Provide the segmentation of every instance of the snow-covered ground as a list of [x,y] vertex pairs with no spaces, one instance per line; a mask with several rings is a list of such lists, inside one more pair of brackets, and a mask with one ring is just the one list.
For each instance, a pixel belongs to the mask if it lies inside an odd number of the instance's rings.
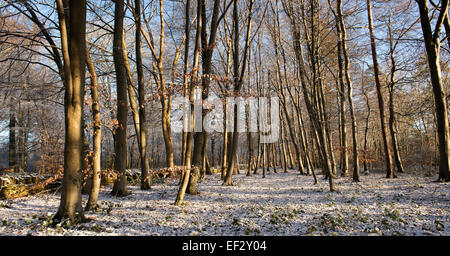
[[328,183],[320,178],[319,184],[314,186],[312,176],[300,176],[293,169],[288,173],[271,173],[263,180],[260,175],[248,177],[239,174],[233,177],[235,186],[229,187],[221,186],[218,174],[209,176],[199,185],[200,195],[194,196],[186,195],[185,200],[186,204],[178,207],[173,205],[178,188],[176,180],[154,185],[151,191],[142,191],[137,187],[129,187],[133,194],[124,198],[116,198],[109,195],[110,188],[101,189],[100,199],[101,211],[85,214],[94,221],[68,227],[60,226],[52,228],[48,224],[58,205],[60,194],[44,194],[7,201],[0,201],[0,235],[450,235],[450,184],[433,183],[433,178],[404,174],[396,179],[385,179],[383,174],[373,174],[361,177],[362,182],[358,184],[351,182],[351,178],[340,178],[335,181],[338,192],[330,193],[328,189]]

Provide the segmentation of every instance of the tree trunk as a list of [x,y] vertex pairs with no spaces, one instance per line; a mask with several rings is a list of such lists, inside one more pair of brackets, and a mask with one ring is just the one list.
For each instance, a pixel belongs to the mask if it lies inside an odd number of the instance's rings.
[[339,103],[340,113],[339,111],[340,120],[341,158],[341,170],[342,176],[348,176],[348,162],[347,147],[346,124],[346,114],[345,107],[346,103],[345,94],[344,71],[343,49],[342,41],[342,28],[341,30],[339,11],[341,7],[342,9],[342,4],[340,0],[337,0],[337,13],[335,13],[337,33],[338,37],[337,47],[338,65],[339,68],[338,73],[338,81],[339,99]]
[[390,54],[391,64],[391,70],[389,86],[389,111],[390,115],[389,120],[389,127],[392,140],[394,158],[395,164],[397,168],[397,172],[404,173],[404,169],[398,147],[397,136],[396,122],[394,105],[395,95],[395,87],[396,83],[395,78],[395,73],[397,70],[396,64],[396,60],[394,54],[394,44],[392,36],[392,32],[391,28],[390,17],[389,18],[389,24],[388,28],[389,32]]
[[[227,120],[226,112],[224,112],[224,127],[223,140],[223,144],[222,149],[223,147],[222,154],[222,160],[221,175],[221,179],[224,180],[226,175],[227,165],[227,161],[228,143],[228,135],[226,119]],[[226,105],[225,103],[224,109],[226,109]]]
[[371,44],[372,57],[373,61],[375,81],[379,107],[381,130],[381,136],[383,140],[384,149],[386,165],[386,178],[395,178],[391,153],[391,148],[386,126],[385,121],[384,101],[382,92],[381,83],[379,77],[379,66],[377,56],[375,38],[373,27],[371,5],[371,1],[367,0],[367,8],[369,24],[369,28]]
[[357,128],[356,119],[354,111],[353,96],[353,88],[349,70],[350,68],[350,61],[349,56],[347,50],[346,41],[347,41],[345,24],[344,19],[342,13],[342,0],[337,0],[337,14],[339,22],[338,27],[340,27],[340,42],[344,59],[344,69],[345,77],[347,85],[347,89],[350,111],[351,118],[352,124],[353,160],[353,181],[358,182],[360,181],[358,152],[357,141]]
[[[190,111],[189,122],[189,132],[187,133],[186,144],[186,149],[185,164],[181,184],[178,191],[176,199],[174,204],[178,206],[183,204],[186,191],[189,181],[191,177],[191,156],[193,139],[194,123],[194,111]],[[194,86],[198,81],[198,68],[199,64],[200,44],[200,40],[202,24],[203,21],[200,7],[197,10],[197,29],[195,43],[193,66],[193,77],[191,82],[189,86],[189,99],[191,107],[193,107],[194,97]],[[190,0],[187,0],[185,9],[186,13],[185,15],[186,19],[186,26],[189,26],[190,18],[189,19]]]
[[[22,172],[26,170],[27,145],[27,139],[28,129],[27,127],[29,123],[28,121],[25,125],[24,118],[24,111],[21,106],[21,102],[19,98],[18,107],[18,109],[17,118],[19,130],[18,131],[18,142],[17,146],[18,150],[17,155],[18,153],[18,168],[19,172]],[[27,116],[29,120],[29,111]]]
[[150,189],[152,184],[152,177],[150,173],[149,163],[147,153],[147,131],[146,122],[145,99],[145,88],[143,68],[142,53],[142,46],[141,31],[142,27],[141,20],[141,0],[135,0],[135,8],[136,38],[135,44],[136,56],[136,63],[137,75],[138,89],[139,111],[139,127],[140,133],[139,135],[140,143],[138,144],[139,148],[140,156],[141,164],[140,162],[141,170],[141,189],[146,190]]
[[368,161],[369,161],[368,156],[368,137],[369,125],[371,109],[368,94],[365,89],[364,84],[364,73],[362,73],[362,77],[361,78],[362,84],[361,86],[363,94],[366,100],[367,112],[367,114],[365,120],[364,142],[364,170],[365,174],[369,174]]
[[[446,17],[444,21],[444,26],[446,33],[447,42],[449,49],[450,47],[450,19],[448,13],[447,13]],[[448,10],[446,11],[448,12]]]
[[93,210],[98,207],[98,198],[101,180],[101,143],[102,137],[101,123],[100,106],[99,101],[98,90],[99,86],[94,64],[91,59],[87,46],[85,50],[86,54],[86,62],[90,75],[91,80],[91,84],[92,112],[94,124],[93,129],[93,146],[92,167],[93,173],[91,190],[89,195],[89,199],[85,208],[86,212],[87,211]]
[[[242,67],[243,68],[239,69],[240,64],[239,55],[239,35],[240,33],[239,28],[238,1],[234,0],[233,9],[234,33],[234,47],[233,58],[234,80],[233,96],[237,96],[241,89],[246,68],[250,41],[251,29],[252,25],[253,5],[254,1],[250,0],[250,8],[248,16],[247,30],[245,42],[243,58],[242,63]],[[231,141],[230,145],[228,149],[228,162],[227,167],[228,167],[225,179],[223,185],[228,186],[232,186],[232,177],[237,151],[239,138],[238,129],[238,108],[237,103],[234,107],[234,131],[232,132]]]
[[115,4],[114,29],[113,46],[113,55],[116,74],[117,106],[117,117],[118,125],[115,130],[115,169],[118,173],[118,177],[114,184],[111,194],[118,196],[127,196],[129,193],[127,189],[127,181],[125,173],[127,161],[127,110],[128,106],[127,97],[127,76],[125,68],[125,63],[123,53],[123,31],[124,9],[124,0],[117,0]]
[[[190,92],[188,75],[189,63],[190,29],[190,0],[187,0],[185,8],[186,8],[185,13],[185,36],[186,38],[184,48],[184,74],[183,78],[184,92],[184,97],[189,99]],[[186,166],[186,160],[187,142],[188,132],[185,131],[189,125],[190,119],[185,116],[183,122],[184,127],[182,135],[182,154],[181,158],[183,166]]]
[[[283,172],[288,172],[287,169],[287,156],[285,139],[284,130],[285,129],[281,128],[281,143],[280,148],[281,164]],[[281,113],[280,114],[281,116]]]
[[429,12],[426,0],[418,0],[417,2],[419,7],[421,23],[428,60],[429,68],[435,103],[435,107],[439,147],[439,154],[440,158],[439,163],[439,181],[450,181],[450,140],[447,103],[444,85],[441,76],[441,69],[439,60],[440,44],[440,38],[439,36],[441,27],[448,12],[448,0],[443,0],[441,3],[441,8],[437,22],[435,31],[431,31],[431,22],[429,16]]
[[[201,30],[202,58],[202,69],[204,78],[212,74],[212,60],[217,31],[219,22],[219,12],[220,2],[219,0],[215,0],[212,14],[209,39],[207,37],[206,5],[205,0],[198,0],[198,7],[202,13],[202,18],[205,20]],[[194,140],[194,150],[192,163],[195,167],[200,168],[203,160],[207,159],[207,151],[203,149],[208,139],[206,131],[204,129],[200,132],[195,133]],[[202,84],[202,100],[208,99],[210,79],[202,79],[201,86]],[[197,182],[198,178],[193,175],[189,183],[188,188],[189,193],[195,194],[199,193],[197,191],[192,189],[191,187],[197,187],[197,183],[191,186],[191,182]],[[206,111],[202,111],[202,117],[204,118],[207,113]]]
[[[83,146],[82,141],[82,132],[83,94],[85,78],[85,50],[86,44],[85,40],[86,22],[86,0],[80,0],[76,1],[70,0],[68,6],[63,4],[63,0],[58,0],[57,5],[61,36],[61,42],[64,61],[64,76],[65,96],[64,100],[65,112],[65,129],[64,170],[60,204],[54,219],[60,221],[64,219],[69,219],[72,223],[84,220],[84,215],[82,206],[81,185],[82,151]],[[70,18],[68,24],[66,24],[65,9],[69,11]]]
[[16,149],[16,120],[15,113],[12,106],[10,108],[9,135],[9,169],[15,172],[17,168]]
[[215,138],[211,138],[211,165],[210,165],[213,169],[216,165],[216,157],[215,153],[216,147],[215,149],[216,145],[216,140]]

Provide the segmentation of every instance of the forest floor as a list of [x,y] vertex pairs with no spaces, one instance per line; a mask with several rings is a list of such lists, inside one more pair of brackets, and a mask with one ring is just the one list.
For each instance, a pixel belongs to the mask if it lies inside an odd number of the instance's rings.
[[[259,175],[248,177],[242,174],[233,176],[234,186],[222,187],[219,174],[209,175],[199,186],[200,194],[195,196],[185,195],[185,205],[177,207],[173,205],[178,188],[176,179],[154,184],[151,191],[141,191],[138,187],[130,186],[131,195],[123,198],[113,197],[109,194],[111,187],[102,188],[100,194],[100,211],[85,213],[93,221],[68,227],[62,226],[51,227],[50,222],[59,204],[60,194],[43,194],[7,201],[0,201],[0,235],[204,235],[450,235],[450,184],[432,182],[435,177],[426,177],[422,175],[402,174],[396,179],[386,179],[382,173],[362,174],[360,183],[352,183],[350,176],[336,179],[337,192],[329,193],[328,182],[319,177],[319,184],[313,186],[313,176],[299,176],[296,171],[292,170],[288,173],[271,173],[264,179]],[[87,196],[83,196],[83,201],[87,201]]]

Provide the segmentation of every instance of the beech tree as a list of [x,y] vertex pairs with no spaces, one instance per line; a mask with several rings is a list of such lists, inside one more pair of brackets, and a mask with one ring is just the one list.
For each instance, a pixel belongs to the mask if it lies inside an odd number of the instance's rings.
[[431,27],[431,23],[429,15],[428,0],[417,0],[420,14],[421,25],[425,42],[425,46],[428,59],[428,63],[432,86],[435,104],[435,108],[437,123],[437,127],[439,142],[439,154],[440,158],[439,163],[439,176],[438,180],[443,181],[450,181],[450,145],[447,103],[446,95],[441,76],[441,69],[439,60],[441,43],[440,35],[442,26],[445,21],[448,25],[448,6],[449,4],[447,0],[442,0],[439,13],[434,30]]
[[86,55],[86,61],[87,67],[89,71],[91,83],[90,88],[92,103],[92,114],[94,122],[93,135],[93,151],[92,160],[93,164],[92,169],[93,173],[92,174],[91,188],[89,196],[89,199],[85,208],[86,211],[93,210],[97,207],[98,198],[101,182],[101,148],[102,134],[100,109],[99,96],[99,88],[97,72],[90,56],[89,50],[87,48],[85,49]]
[[[250,0],[249,7],[249,12],[248,12],[246,33],[244,50],[242,62],[240,60],[240,55],[239,51],[240,47],[239,42],[239,20],[238,1],[234,0],[233,5],[233,20],[234,24],[233,31],[234,31],[233,38],[234,42],[233,55],[233,71],[234,75],[233,88],[233,94],[238,95],[242,87],[244,77],[248,59],[248,50],[249,48],[252,25],[253,9],[254,0]],[[229,135],[231,139],[229,144],[227,147],[227,170],[225,179],[223,185],[232,186],[232,176],[236,160],[237,150],[239,141],[238,126],[238,105],[233,106],[234,112],[234,130]]]
[[374,68],[374,72],[375,82],[378,100],[379,113],[380,117],[381,131],[381,136],[383,141],[385,157],[386,169],[386,178],[393,178],[395,177],[391,152],[390,138],[388,136],[385,120],[384,101],[381,83],[379,78],[380,74],[376,48],[375,36],[373,26],[371,1],[367,0],[367,9],[369,25],[370,40],[371,42],[372,59]]
[[84,220],[84,216],[81,199],[81,180],[82,156],[82,129],[83,93],[85,82],[85,65],[86,37],[85,33],[86,29],[86,1],[66,1],[58,0],[57,2],[61,36],[62,55],[64,60],[64,76],[65,96],[64,100],[65,114],[65,130],[64,171],[60,205],[54,218],[57,220],[62,220],[66,218],[72,222]]
[[111,193],[117,196],[125,196],[129,194],[127,187],[127,180],[125,172],[127,156],[127,112],[128,107],[127,92],[127,82],[125,66],[125,62],[123,54],[123,31],[124,9],[124,0],[119,0],[115,2],[114,21],[114,34],[113,49],[114,63],[116,75],[117,105],[117,125],[115,128],[114,140],[115,146],[115,168],[119,174]]

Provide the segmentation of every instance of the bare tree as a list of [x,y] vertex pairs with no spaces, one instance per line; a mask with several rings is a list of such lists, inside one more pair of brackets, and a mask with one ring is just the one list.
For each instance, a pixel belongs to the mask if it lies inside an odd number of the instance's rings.
[[[86,22],[86,0],[77,1],[71,0],[67,3],[59,0],[57,2],[61,36],[62,53],[64,61],[64,75],[65,97],[64,101],[65,111],[65,130],[64,171],[60,205],[54,218],[57,220],[62,220],[66,218],[72,222],[80,221],[84,219],[81,197],[81,186],[80,173],[82,166],[82,131],[83,93],[85,82],[85,54],[86,44],[85,40]],[[63,11],[68,9],[68,15]]]
[[367,7],[369,26],[370,37],[371,43],[372,57],[374,69],[375,84],[376,86],[378,101],[380,119],[381,129],[381,136],[383,141],[385,157],[386,167],[386,178],[393,178],[395,177],[391,152],[390,140],[388,136],[385,120],[384,101],[383,97],[381,84],[379,76],[379,66],[377,57],[375,37],[373,28],[372,13],[371,1],[367,0]]
[[[240,91],[242,86],[246,68],[247,66],[248,50],[250,46],[250,38],[252,26],[253,8],[254,0],[250,0],[247,21],[246,37],[242,62],[240,61],[239,30],[239,20],[238,1],[234,0],[233,7],[234,34],[233,37],[234,42],[233,55],[233,70],[234,74],[233,93],[234,95],[238,95]],[[236,161],[236,157],[239,140],[238,125],[238,107],[236,104],[233,109],[234,109],[234,131],[230,132],[231,138],[230,143],[228,147],[227,158],[228,162],[227,167],[227,171],[225,179],[223,185],[232,186],[232,176]],[[240,67],[240,63],[243,65]]]
[[115,130],[115,168],[118,173],[118,177],[115,182],[111,194],[118,196],[125,196],[129,194],[127,187],[127,180],[125,172],[127,157],[127,111],[128,106],[127,95],[127,76],[125,68],[125,62],[123,54],[123,31],[124,9],[124,0],[119,0],[115,2],[114,21],[114,28],[113,51],[114,63],[116,75],[117,105],[117,126]]
[[337,0],[337,16],[338,22],[337,27],[341,27],[338,31],[338,37],[340,40],[339,44],[344,58],[344,70],[347,87],[347,96],[349,103],[350,113],[352,124],[352,133],[353,155],[353,181],[359,182],[359,167],[358,150],[357,127],[353,99],[353,88],[352,81],[350,75],[350,59],[348,54],[346,40],[347,42],[346,30],[343,16],[342,11],[342,0]]
[[[174,205],[183,205],[185,193],[189,183],[191,175],[191,156],[193,140],[194,113],[191,111],[188,121],[189,130],[186,135],[186,144],[185,148],[186,152],[183,172],[180,186],[177,195]],[[189,103],[192,108],[194,98],[194,87],[197,82],[198,84],[198,73],[200,50],[202,22],[203,22],[202,13],[200,7],[197,10],[197,28],[195,40],[194,56],[193,61],[192,78],[189,85],[189,89],[185,92],[189,93]],[[185,9],[186,14],[185,17],[185,27],[189,26],[190,18],[189,13],[190,5],[190,1],[188,0],[186,4]],[[187,80],[187,64],[185,64],[185,79]],[[186,57],[189,49],[185,50]],[[184,85],[188,84],[186,80]]]
[[91,84],[90,88],[92,103],[92,114],[94,122],[93,129],[93,142],[92,169],[93,171],[92,175],[91,188],[88,201],[85,208],[86,211],[94,210],[97,206],[100,186],[101,180],[101,157],[102,133],[101,124],[102,126],[100,111],[99,95],[98,91],[99,89],[98,78],[95,66],[90,56],[89,50],[87,48],[85,49],[86,55],[86,62],[90,75]]
[[433,31],[431,27],[431,21],[429,16],[428,1],[426,0],[417,0],[419,9],[422,29],[425,42],[425,46],[428,59],[428,63],[434,97],[438,136],[439,140],[439,154],[440,158],[439,163],[439,176],[438,180],[443,181],[450,181],[450,144],[448,118],[447,101],[443,82],[441,76],[441,71],[439,59],[440,47],[441,43],[440,38],[440,31],[445,19],[448,15],[448,0],[443,0],[441,3],[439,14]]

